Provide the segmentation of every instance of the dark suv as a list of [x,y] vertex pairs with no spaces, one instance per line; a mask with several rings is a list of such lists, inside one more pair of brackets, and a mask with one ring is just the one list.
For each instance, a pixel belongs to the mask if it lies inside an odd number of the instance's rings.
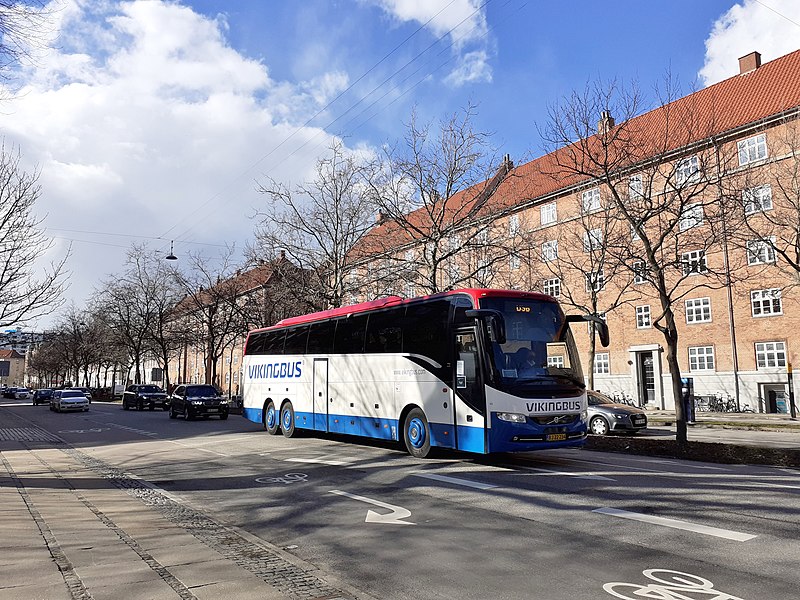
[[32,400],[34,406],[41,404],[49,404],[51,398],[53,397],[54,389],[45,388],[34,391]]
[[173,392],[170,398],[169,409],[169,416],[173,419],[182,414],[187,421],[199,416],[205,417],[212,416],[218,416],[223,420],[228,419],[229,409],[228,400],[221,395],[214,386],[205,384],[190,384],[186,385],[179,385]]
[[166,392],[159,386],[150,384],[142,385],[129,385],[123,394],[122,403],[122,409],[127,410],[134,408],[140,411],[147,407],[150,411],[157,407],[167,411],[169,404]]

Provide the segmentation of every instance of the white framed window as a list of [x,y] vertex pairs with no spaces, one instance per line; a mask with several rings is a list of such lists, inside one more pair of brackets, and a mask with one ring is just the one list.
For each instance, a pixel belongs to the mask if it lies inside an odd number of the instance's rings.
[[600,209],[600,189],[596,187],[582,192],[582,198],[581,205],[583,214]]
[[543,293],[547,294],[554,297],[560,297],[561,280],[558,278],[543,279],[542,286]]
[[604,273],[602,269],[595,272],[585,273],[585,279],[586,291],[589,292],[593,291],[596,292],[603,290],[605,284]]
[[632,224],[630,225],[631,237],[631,241],[640,241],[641,237],[638,232],[636,227]]
[[413,263],[415,260],[415,254],[413,249],[410,249],[405,251],[404,258],[405,262],[409,263]]
[[715,369],[714,360],[714,350],[713,346],[688,347],[689,363],[690,371],[712,371]]
[[771,289],[754,290],[750,293],[751,301],[752,317],[758,317],[776,315],[782,314],[782,293],[780,288],[769,288]]
[[684,277],[695,273],[704,273],[708,271],[705,253],[705,250],[696,250],[694,251],[686,252],[681,254],[681,266]]
[[554,356],[547,356],[547,367],[564,368],[564,357],[561,355]]
[[687,299],[685,302],[686,320],[687,324],[707,322],[711,322],[711,305],[710,298],[706,297],[705,298]]
[[459,235],[455,234],[448,237],[448,250],[451,252],[455,252],[461,248],[461,239]]
[[698,181],[700,172],[699,161],[697,155],[678,161],[675,168],[675,178],[678,185],[681,185],[690,181]]
[[765,368],[786,367],[786,344],[782,341],[758,342],[755,345],[756,360],[757,368]]
[[641,305],[636,307],[636,323],[638,329],[649,328],[652,326],[650,306],[648,305]]
[[771,264],[776,262],[776,257],[774,245],[776,237],[772,236],[767,239],[759,240],[750,240],[746,242],[747,261],[748,265]]
[[479,243],[484,245],[489,243],[489,238],[490,232],[488,227],[484,227],[478,231],[476,237]]
[[634,274],[633,283],[636,284],[644,284],[647,280],[647,276],[648,270],[645,261],[634,261],[632,264]]
[[772,191],[770,183],[742,190],[742,200],[745,214],[749,215],[770,210],[773,208]]
[[[594,334],[596,324],[592,321],[587,321],[587,332],[590,337]],[[602,321],[607,322],[607,317],[606,312],[600,312],[595,315],[600,318]]]
[[510,215],[509,218],[509,235],[513,237],[519,234],[520,228],[520,222],[519,215]]
[[636,200],[640,199],[644,197],[643,182],[641,175],[634,175],[629,178],[628,183],[628,196],[630,200]]
[[602,248],[603,238],[603,233],[601,228],[595,228],[588,231],[584,232],[584,251],[589,252],[594,249]]
[[225,384],[230,383],[230,373],[226,373],[225,376]]
[[509,258],[509,265],[511,270],[518,270],[521,264],[521,260],[519,254],[512,253]]
[[766,158],[768,154],[765,134],[761,134],[742,140],[737,143],[739,162],[740,166]]
[[684,207],[679,223],[679,230],[684,231],[702,225],[704,221],[703,205],[698,203]]
[[594,358],[594,374],[610,374],[610,356],[608,352],[602,353],[595,353]]
[[558,256],[558,240],[550,240],[542,243],[542,258],[544,262],[551,262],[557,260]]
[[551,202],[540,207],[540,219],[541,225],[546,225],[554,223],[557,221],[557,210],[555,202]]
[[404,287],[405,293],[405,297],[407,298],[411,298],[415,297],[416,293],[416,291],[415,286],[413,282],[406,282]]

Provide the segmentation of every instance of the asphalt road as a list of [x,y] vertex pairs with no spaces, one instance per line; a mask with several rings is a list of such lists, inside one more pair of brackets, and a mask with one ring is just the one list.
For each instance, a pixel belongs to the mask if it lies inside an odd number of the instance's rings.
[[228,525],[238,527],[376,599],[519,599],[680,598],[784,600],[797,597],[800,586],[800,472],[779,468],[713,464],[573,450],[482,457],[451,453],[429,460],[415,460],[392,445],[319,435],[289,439],[267,435],[262,428],[235,415],[226,421],[214,419],[189,422],[169,419],[165,411],[123,411],[118,404],[93,403],[89,413],[55,414],[40,406],[4,404],[6,409],[55,434],[86,455],[148,482],[176,501]]

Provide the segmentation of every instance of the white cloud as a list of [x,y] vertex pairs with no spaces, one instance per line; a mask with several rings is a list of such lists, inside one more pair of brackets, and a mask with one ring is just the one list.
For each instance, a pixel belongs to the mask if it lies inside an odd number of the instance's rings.
[[465,54],[461,59],[459,66],[455,69],[445,78],[445,82],[456,87],[469,83],[486,82],[492,82],[492,71],[488,64],[488,57],[486,51],[476,51]]
[[103,234],[163,236],[166,241],[153,243],[155,249],[167,249],[174,238],[176,254],[205,248],[188,242],[244,245],[255,225],[248,217],[263,198],[256,193],[254,182],[266,173],[278,180],[297,182],[311,176],[316,157],[324,151],[331,137],[322,130],[301,125],[347,84],[347,76],[341,72],[323,73],[310,81],[298,83],[272,80],[266,65],[238,54],[225,40],[226,23],[223,18],[209,19],[171,1],[141,0],[119,3],[75,0],[56,13],[60,34],[37,64],[23,70],[19,88],[3,90],[14,98],[0,105],[0,133],[7,146],[17,146],[28,169],[41,168],[42,195],[36,209],[46,217],[46,226],[61,248],[73,238],[70,298],[81,304],[98,280],[121,270],[130,238]]
[[705,43],[706,49],[705,63],[698,75],[707,86],[739,73],[738,58],[755,51],[761,52],[763,62],[774,59],[800,48],[800,3],[796,0],[746,0],[736,4],[715,22],[713,29]]
[[[486,49],[488,45],[488,27],[485,9],[480,0],[366,0],[380,7],[391,16],[401,22],[413,21],[425,26],[437,37],[445,36],[452,44],[454,54],[459,57],[458,65],[445,79],[449,84],[457,86],[472,82],[482,82],[491,81],[491,70]],[[471,47],[480,50],[467,50]]]

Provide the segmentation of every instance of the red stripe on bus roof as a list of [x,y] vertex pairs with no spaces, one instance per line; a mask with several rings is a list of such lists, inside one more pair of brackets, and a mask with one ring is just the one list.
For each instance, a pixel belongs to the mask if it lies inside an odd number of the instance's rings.
[[414,303],[423,300],[447,297],[457,295],[467,295],[472,299],[476,306],[480,308],[480,299],[486,297],[512,297],[527,298],[554,301],[552,297],[542,293],[513,290],[478,288],[465,288],[435,294],[407,299],[403,299],[397,296],[390,296],[370,301],[288,318],[283,320],[272,326],[254,331],[264,331],[328,319],[356,314],[366,313],[383,308]]

